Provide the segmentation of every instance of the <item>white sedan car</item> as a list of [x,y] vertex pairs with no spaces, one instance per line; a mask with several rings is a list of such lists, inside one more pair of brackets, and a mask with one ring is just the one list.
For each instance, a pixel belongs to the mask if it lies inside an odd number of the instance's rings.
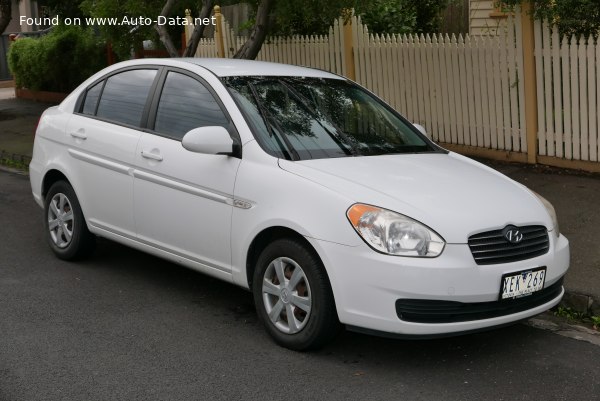
[[33,197],[45,211],[45,228],[50,247],[58,257],[69,260],[83,257],[92,252],[95,236],[107,238],[252,290],[259,317],[274,340],[287,348],[302,350],[321,346],[334,337],[343,325],[352,330],[399,337],[429,337],[470,332],[526,319],[556,305],[563,295],[562,280],[569,266],[569,244],[559,229],[553,208],[545,199],[492,169],[435,145],[424,133],[367,90],[342,77],[319,70],[270,63],[223,59],[149,59],[124,62],[104,69],[83,83],[58,106],[47,109],[39,121],[30,172]]

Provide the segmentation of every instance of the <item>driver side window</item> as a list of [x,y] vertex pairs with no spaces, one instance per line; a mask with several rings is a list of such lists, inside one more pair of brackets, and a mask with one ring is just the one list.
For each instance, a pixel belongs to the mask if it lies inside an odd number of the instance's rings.
[[161,94],[156,115],[154,130],[159,133],[174,139],[181,140],[188,131],[194,128],[209,126],[222,126],[227,128],[229,122],[211,92],[199,81],[189,76],[176,72],[170,71],[166,78]]

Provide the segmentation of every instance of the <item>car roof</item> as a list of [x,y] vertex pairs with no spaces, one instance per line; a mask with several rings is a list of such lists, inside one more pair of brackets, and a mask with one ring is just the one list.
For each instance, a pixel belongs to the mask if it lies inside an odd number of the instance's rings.
[[216,58],[178,58],[177,60],[197,65],[207,69],[219,77],[238,76],[295,76],[338,79],[344,79],[343,77],[321,70],[310,68],[270,62],[238,59]]

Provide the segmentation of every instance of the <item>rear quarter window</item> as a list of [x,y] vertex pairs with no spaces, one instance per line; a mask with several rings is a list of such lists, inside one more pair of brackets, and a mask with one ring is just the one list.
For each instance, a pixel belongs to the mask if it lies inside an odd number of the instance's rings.
[[89,89],[87,91],[83,105],[82,109],[82,113],[88,115],[95,115],[98,102],[104,83],[104,81],[101,81]]

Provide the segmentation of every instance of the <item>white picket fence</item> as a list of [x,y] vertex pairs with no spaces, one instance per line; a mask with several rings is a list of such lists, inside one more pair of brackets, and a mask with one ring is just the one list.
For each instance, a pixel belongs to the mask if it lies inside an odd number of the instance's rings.
[[547,23],[535,22],[535,35],[538,114],[538,154],[577,160],[598,161],[600,139],[599,135],[600,115],[598,108],[600,92],[600,70],[598,66],[600,59],[600,45],[592,38],[560,37],[558,31]]
[[[271,37],[265,43],[256,59],[318,68],[347,76],[353,68],[355,80],[381,97],[410,120],[425,126],[437,142],[525,154],[528,150],[524,94],[524,81],[533,77],[524,77],[521,17],[510,17],[495,36],[401,35],[380,35],[370,33],[358,16],[350,17],[351,43],[342,18],[335,20],[327,35]],[[600,45],[592,40],[560,38],[557,31],[540,22],[535,23],[535,52],[538,113],[538,155],[571,160],[597,161],[600,154],[600,114],[597,107],[600,102]],[[224,57],[232,57],[247,39],[238,35],[223,21]],[[202,39],[196,57],[217,57],[218,53],[215,39]],[[346,54],[352,54],[353,67],[346,65]]]
[[523,152],[527,150],[523,104],[519,102],[523,92],[523,83],[519,78],[523,59],[516,46],[520,39],[520,26],[512,19],[499,36],[489,37],[479,36],[417,35],[373,35],[358,19],[353,26],[355,33],[355,50],[356,80],[380,96],[409,119],[422,125],[431,133],[434,140],[447,143]]
[[[263,44],[257,60],[305,66],[322,69],[343,75],[345,71],[342,48],[343,44],[343,21],[340,17],[330,28],[328,35],[295,36],[287,37],[269,37]],[[238,36],[230,27],[227,21],[223,19],[223,36],[225,57],[229,58],[233,57],[239,48],[243,45],[247,38],[243,36]],[[215,38],[202,38],[195,54],[196,57],[218,57],[217,45]],[[186,29],[186,38],[190,40],[193,24]],[[189,18],[189,24],[193,20]]]

